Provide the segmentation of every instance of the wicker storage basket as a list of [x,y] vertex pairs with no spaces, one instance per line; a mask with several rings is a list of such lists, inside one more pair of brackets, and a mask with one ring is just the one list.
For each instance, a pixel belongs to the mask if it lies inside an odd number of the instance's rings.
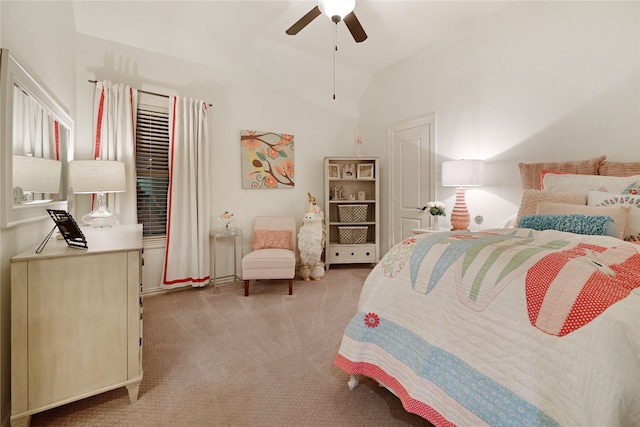
[[338,216],[339,222],[365,222],[367,217],[367,211],[368,205],[364,204],[352,204],[350,205],[338,205]]
[[339,244],[365,244],[367,241],[367,227],[338,227],[339,235]]

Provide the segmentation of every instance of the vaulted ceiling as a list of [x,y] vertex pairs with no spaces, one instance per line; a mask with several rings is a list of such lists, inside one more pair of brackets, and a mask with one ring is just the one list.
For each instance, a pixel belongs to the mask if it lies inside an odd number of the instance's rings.
[[324,15],[318,17],[295,36],[286,35],[285,30],[316,5],[317,1],[237,1],[112,1],[81,0],[73,2],[77,32],[196,62],[211,64],[212,58],[223,50],[236,50],[247,56],[260,52],[263,58],[266,50],[277,62],[279,53],[285,52],[287,58],[295,57],[303,61],[333,61],[335,35],[338,47],[335,58],[339,65],[351,68],[356,72],[372,75],[420,51],[452,41],[469,33],[488,16],[508,5],[512,1],[437,1],[357,0],[355,11],[369,38],[361,43],[355,43],[343,22],[336,26]]

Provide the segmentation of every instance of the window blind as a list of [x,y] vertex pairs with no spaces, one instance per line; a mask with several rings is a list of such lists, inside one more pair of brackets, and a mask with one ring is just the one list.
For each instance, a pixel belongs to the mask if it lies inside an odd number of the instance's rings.
[[169,179],[169,141],[168,108],[139,103],[138,108],[136,129],[137,212],[139,223],[143,224],[143,237],[158,237],[166,235],[167,209],[167,198]]

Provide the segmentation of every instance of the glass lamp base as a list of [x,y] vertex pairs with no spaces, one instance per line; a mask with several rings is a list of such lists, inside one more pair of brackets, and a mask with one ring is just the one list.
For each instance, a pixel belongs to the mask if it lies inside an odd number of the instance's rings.
[[96,209],[89,213],[82,216],[82,222],[93,228],[109,228],[114,226],[119,219],[119,215],[108,210],[105,201],[106,196],[102,193],[97,193],[98,205]]
[[431,229],[434,230],[440,230],[439,217],[440,216],[435,215],[433,216],[432,217],[432,224]]
[[364,145],[361,138],[358,138],[356,142],[354,143],[353,148],[353,153],[354,157],[365,157],[365,152]]

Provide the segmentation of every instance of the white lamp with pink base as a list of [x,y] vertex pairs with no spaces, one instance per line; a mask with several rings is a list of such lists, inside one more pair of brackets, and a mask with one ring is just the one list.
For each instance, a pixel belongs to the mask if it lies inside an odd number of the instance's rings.
[[456,186],[456,198],[454,207],[451,213],[450,220],[452,226],[452,230],[469,230],[470,217],[465,200],[465,187],[470,186],[481,186],[484,166],[483,160],[461,160],[447,161],[442,163],[442,186]]

